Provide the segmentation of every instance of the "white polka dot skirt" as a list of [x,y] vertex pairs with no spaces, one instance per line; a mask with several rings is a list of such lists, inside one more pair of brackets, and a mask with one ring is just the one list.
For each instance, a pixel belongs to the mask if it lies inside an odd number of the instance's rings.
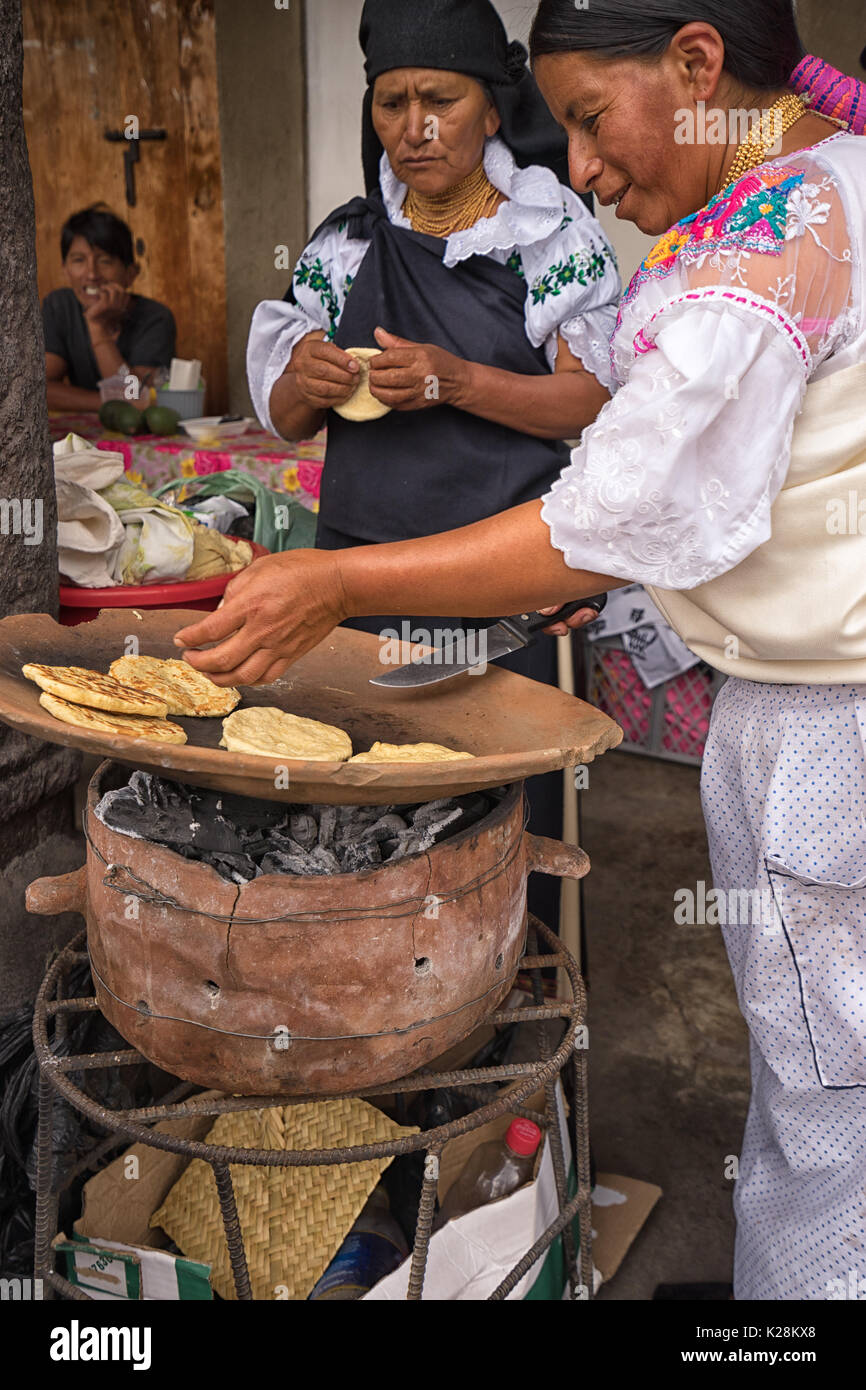
[[737,1226],[734,1293],[742,1300],[866,1300],[866,736],[866,686],[775,686],[730,678],[717,698],[703,764],[702,793],[719,914],[741,1008],[751,1034],[752,1093],[734,1195]]

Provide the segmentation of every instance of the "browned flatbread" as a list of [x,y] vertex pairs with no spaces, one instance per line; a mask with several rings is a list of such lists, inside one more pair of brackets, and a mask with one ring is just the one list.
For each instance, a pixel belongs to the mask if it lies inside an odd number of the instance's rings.
[[43,691],[38,702],[57,719],[68,724],[96,732],[122,735],[132,738],[164,743],[183,744],[187,742],[187,735],[181,727],[162,718],[117,714],[72,703]]
[[157,697],[145,695],[139,690],[123,684],[110,675],[80,667],[53,666],[31,663],[22,666],[22,674],[49,694],[70,703],[121,714],[163,717],[168,713],[166,703]]
[[168,715],[195,717],[212,717],[228,715],[240,702],[242,694],[235,688],[218,686],[206,676],[184,661],[176,659],[162,659],[140,655],[123,657],[113,661],[109,669],[112,676],[129,686],[166,702]]

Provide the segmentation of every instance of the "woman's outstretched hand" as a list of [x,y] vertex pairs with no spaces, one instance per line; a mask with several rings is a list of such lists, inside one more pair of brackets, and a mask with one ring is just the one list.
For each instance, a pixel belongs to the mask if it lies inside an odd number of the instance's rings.
[[333,551],[296,550],[259,558],[228,583],[221,607],[177,633],[174,641],[190,665],[208,675],[219,686],[269,684],[322,640],[348,616],[338,561]]

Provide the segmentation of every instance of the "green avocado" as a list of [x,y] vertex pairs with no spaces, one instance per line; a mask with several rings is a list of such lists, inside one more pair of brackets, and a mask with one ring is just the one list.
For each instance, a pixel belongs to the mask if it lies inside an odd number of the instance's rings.
[[128,407],[128,403],[118,399],[112,399],[102,403],[98,413],[99,419],[106,429],[113,431],[119,431],[121,427],[119,423],[123,418]]
[[156,435],[171,435],[177,433],[177,427],[180,417],[178,412],[167,407],[156,405],[152,405],[143,413],[149,433]]
[[111,416],[111,429],[128,435],[132,435],[140,431],[143,423],[142,414],[135,406],[128,402],[112,402],[115,408]]

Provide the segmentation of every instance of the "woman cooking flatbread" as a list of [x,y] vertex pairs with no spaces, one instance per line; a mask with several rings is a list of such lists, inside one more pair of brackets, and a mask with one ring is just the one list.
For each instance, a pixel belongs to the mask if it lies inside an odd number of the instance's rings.
[[[866,88],[803,56],[789,0],[596,0],[584,11],[568,0],[542,0],[532,33],[533,70],[553,112],[569,134],[571,181],[660,239],[625,293],[611,354],[621,388],[590,429],[546,498],[448,535],[332,555],[301,552],[260,560],[229,586],[226,607],[179,635],[187,647],[218,640],[214,650],[187,653],[192,664],[229,684],[272,679],[347,615],[372,611],[397,592],[412,610],[489,612],[549,605],[635,579],[652,586],[656,601],[691,648],[729,676],[714,707],[703,770],[703,797],[716,887],[740,905],[724,933],[742,1010],[750,1028],[753,1090],[734,1198],[738,1221],[734,1292],[738,1299],[835,1300],[866,1273],[866,546],[858,501],[866,488],[866,145]],[[701,121],[721,116],[721,142],[694,138]],[[740,116],[753,109],[773,112],[744,138]]]
[[[331,213],[297,262],[288,300],[260,303],[253,320],[248,349],[249,386],[260,421],[289,439],[309,437],[327,420],[328,434],[316,545],[323,550],[417,537],[467,524],[546,493],[568,458],[567,438],[576,438],[595,417],[612,389],[609,348],[621,286],[613,254],[594,216],[568,186],[566,145],[527,68],[525,48],[510,44],[490,0],[366,0],[360,28],[368,85],[363,112],[363,167],[369,194]],[[561,778],[555,774],[527,785],[535,833],[561,835]],[[353,624],[395,636],[419,625],[441,647],[461,624],[452,618],[397,616],[389,604],[382,615]],[[545,640],[499,663],[532,678],[557,684],[557,647]],[[340,415],[363,371],[345,349],[372,349],[367,402],[381,413],[362,422]],[[535,879],[532,909],[554,921],[559,885]]]

